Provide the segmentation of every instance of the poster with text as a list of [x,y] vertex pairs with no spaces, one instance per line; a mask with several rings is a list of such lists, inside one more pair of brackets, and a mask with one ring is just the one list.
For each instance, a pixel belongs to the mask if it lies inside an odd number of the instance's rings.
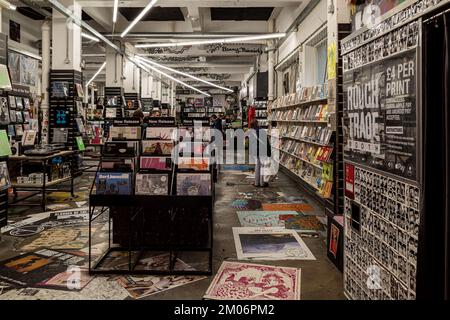
[[344,144],[345,156],[347,160],[381,170],[411,180],[417,180],[417,124],[416,91],[417,68],[416,63],[416,51],[412,50],[402,54],[368,65],[344,73],[344,125],[345,129]]

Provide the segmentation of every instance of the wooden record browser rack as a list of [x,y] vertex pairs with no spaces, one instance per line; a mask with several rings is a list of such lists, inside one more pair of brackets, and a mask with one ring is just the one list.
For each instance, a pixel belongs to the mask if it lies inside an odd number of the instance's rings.
[[[89,230],[89,273],[94,274],[124,274],[137,275],[141,274],[164,275],[211,275],[213,267],[212,259],[213,241],[213,220],[214,182],[211,178],[211,194],[206,196],[178,195],[176,185],[178,166],[172,163],[169,171],[164,172],[168,176],[167,195],[149,195],[138,194],[136,187],[138,181],[137,176],[145,173],[149,174],[149,170],[133,169],[129,194],[99,194],[95,180],[90,191]],[[144,265],[143,261],[149,253],[167,253],[168,264],[166,268],[150,265]],[[183,254],[189,252],[190,264],[194,258],[195,269],[189,265],[181,266],[175,264]],[[107,245],[104,237],[99,241],[96,236],[100,224],[107,233]],[[134,158],[135,163],[140,162],[140,149],[135,151]],[[120,266],[110,264],[111,259],[121,259]],[[104,173],[100,162],[96,175]],[[98,250],[100,244],[102,249]],[[199,269],[204,266],[204,270]]]

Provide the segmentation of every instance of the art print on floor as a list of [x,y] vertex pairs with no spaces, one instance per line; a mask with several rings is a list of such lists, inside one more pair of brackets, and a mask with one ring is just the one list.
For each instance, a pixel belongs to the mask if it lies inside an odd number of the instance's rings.
[[324,225],[318,220],[316,216],[312,215],[297,215],[299,216],[290,217],[284,221],[285,228],[288,229],[303,233],[308,232],[313,232],[324,231],[325,229]]
[[298,213],[294,211],[238,211],[237,213],[241,226],[246,227],[285,227],[285,220],[298,215]]
[[282,228],[254,228],[245,227],[241,228],[233,228],[233,232],[238,260],[316,260],[314,256],[306,245],[296,232],[292,230],[286,230]]
[[233,262],[223,262],[217,274],[213,280],[204,297],[208,299],[225,300],[300,300],[301,276],[301,270],[293,268],[279,267]]

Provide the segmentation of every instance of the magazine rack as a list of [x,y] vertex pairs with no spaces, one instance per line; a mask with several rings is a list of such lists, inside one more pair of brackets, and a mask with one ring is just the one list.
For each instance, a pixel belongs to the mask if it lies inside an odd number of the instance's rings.
[[[213,229],[213,218],[214,181],[211,176],[211,195],[205,196],[184,196],[176,194],[176,185],[177,167],[173,165],[171,171],[166,172],[169,176],[169,195],[134,195],[135,188],[133,187],[130,195],[105,195],[96,193],[94,180],[90,192],[89,229],[89,273],[94,274],[144,274],[167,275],[212,275]],[[175,267],[178,255],[184,252],[208,254],[207,267],[203,270],[190,268],[183,270]],[[168,268],[163,270],[159,268],[140,268],[140,263],[146,252],[169,252]],[[106,216],[107,226],[107,246],[98,257],[93,258],[93,248],[96,244],[93,235],[93,231],[97,230],[96,225],[101,218]],[[105,266],[105,262],[118,255],[127,262],[119,268]],[[198,263],[204,263],[204,255],[199,255]],[[189,258],[197,259],[197,255],[192,254]],[[118,222],[112,225],[113,219]],[[97,171],[98,175],[101,165],[100,164]],[[212,173],[210,171],[196,173]]]

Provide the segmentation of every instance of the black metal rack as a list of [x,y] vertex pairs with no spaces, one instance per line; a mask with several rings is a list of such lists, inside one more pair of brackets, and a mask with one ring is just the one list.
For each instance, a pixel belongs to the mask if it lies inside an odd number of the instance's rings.
[[[134,194],[134,187],[130,195],[110,195],[96,194],[94,190],[95,180],[92,185],[90,195],[89,234],[89,273],[94,274],[144,274],[167,275],[212,275],[213,237],[213,219],[214,179],[211,179],[211,196],[186,196],[176,195],[176,166],[172,164],[172,170],[163,172],[169,174],[169,195],[160,195],[154,196]],[[92,256],[93,236],[93,226],[103,215],[107,215],[108,225],[108,244],[106,249],[95,261]],[[193,269],[181,270],[175,268],[175,261],[181,252],[196,252],[208,254],[208,268],[204,270]],[[138,264],[145,252],[162,252],[169,252],[169,268],[165,270],[155,269],[137,269]],[[114,252],[125,252],[128,256],[128,263],[121,269],[102,267],[103,262]],[[173,118],[165,118],[164,121],[156,121],[153,125],[158,127],[169,126]],[[139,172],[154,172],[150,170],[139,170]],[[129,158],[140,157],[136,152],[134,156]],[[114,220],[119,223],[112,223]]]

